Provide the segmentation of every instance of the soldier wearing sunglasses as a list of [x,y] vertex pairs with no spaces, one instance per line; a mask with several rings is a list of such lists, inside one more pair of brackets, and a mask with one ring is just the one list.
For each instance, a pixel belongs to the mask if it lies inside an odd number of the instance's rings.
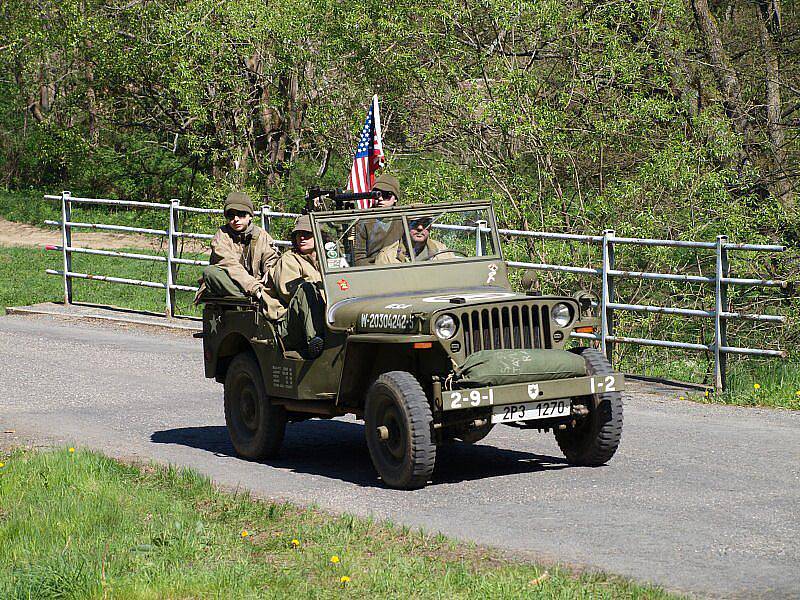
[[[354,259],[357,266],[373,264],[379,252],[385,247],[401,239],[403,235],[403,226],[400,218],[365,219],[357,225],[354,247]],[[381,195],[375,208],[391,208],[397,203],[401,195],[399,181],[392,175],[384,174],[377,178],[371,190],[378,191]]]
[[[429,217],[421,217],[409,221],[409,232],[414,253],[415,261],[442,260],[457,258],[456,254],[449,251],[443,243],[430,238],[431,227],[433,219]],[[405,243],[398,240],[379,251],[374,264],[396,264],[412,261]]]

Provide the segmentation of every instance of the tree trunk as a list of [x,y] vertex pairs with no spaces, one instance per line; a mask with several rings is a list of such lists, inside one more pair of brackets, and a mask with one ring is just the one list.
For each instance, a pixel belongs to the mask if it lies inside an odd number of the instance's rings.
[[717,22],[710,10],[707,0],[692,0],[691,2],[695,19],[705,50],[713,69],[713,73],[718,86],[723,96],[723,105],[728,116],[731,120],[735,131],[744,137],[746,148],[749,141],[750,124],[741,99],[741,88],[739,80],[729,55],[723,45]]
[[85,57],[85,73],[87,89],[86,90],[86,102],[88,117],[88,129],[90,142],[93,147],[99,146],[99,134],[98,113],[96,93],[94,87],[94,73],[90,58],[88,57],[89,51],[93,46],[93,42],[87,39],[86,43],[87,57]]
[[774,162],[772,181],[772,193],[786,207],[793,207],[793,197],[792,182],[788,173],[784,126],[782,119],[779,58],[776,49],[776,41],[780,33],[780,23],[779,0],[758,0],[759,17],[758,19],[761,45],[765,64],[766,108],[767,129]]

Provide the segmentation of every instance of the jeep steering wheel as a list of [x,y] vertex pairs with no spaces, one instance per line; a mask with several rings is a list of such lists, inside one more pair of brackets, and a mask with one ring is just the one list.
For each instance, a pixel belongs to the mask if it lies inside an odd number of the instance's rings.
[[454,253],[459,254],[465,257],[470,257],[464,252],[459,250],[449,249],[443,249],[430,254],[421,261],[428,261],[441,254],[448,253]]

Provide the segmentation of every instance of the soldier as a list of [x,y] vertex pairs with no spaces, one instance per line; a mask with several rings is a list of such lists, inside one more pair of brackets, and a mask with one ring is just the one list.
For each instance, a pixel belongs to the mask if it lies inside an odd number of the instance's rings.
[[265,282],[270,270],[278,260],[278,254],[274,246],[274,240],[267,232],[253,223],[254,210],[252,201],[247,194],[240,192],[230,192],[226,198],[224,206],[224,213],[227,223],[220,228],[211,242],[211,250],[210,265],[204,268],[202,282],[195,299],[196,303],[202,300],[203,295],[222,297],[228,296],[262,298],[265,291]]
[[269,283],[270,293],[281,301],[281,306],[276,310],[270,310],[268,316],[277,319],[276,330],[283,341],[285,349],[305,351],[310,358],[315,358],[321,354],[324,346],[323,336],[325,329],[325,301],[321,287],[322,278],[320,272],[309,215],[302,215],[297,220],[292,232],[292,249],[282,255],[270,274]]
[[[430,230],[432,223],[432,219],[428,217],[420,217],[409,221],[409,230],[416,260],[442,260],[456,258],[456,254],[447,250],[444,244],[436,240],[430,239]],[[375,264],[379,265],[403,263],[411,260],[405,244],[398,240],[384,248],[377,254]]]
[[[403,227],[402,222],[399,218],[385,219],[364,220],[358,224],[355,238],[354,251],[355,266],[374,264],[378,253],[385,247],[401,239],[403,235]],[[393,207],[400,198],[400,188],[398,179],[392,175],[384,174],[377,178],[371,191],[379,191],[381,196],[376,207],[385,208]]]

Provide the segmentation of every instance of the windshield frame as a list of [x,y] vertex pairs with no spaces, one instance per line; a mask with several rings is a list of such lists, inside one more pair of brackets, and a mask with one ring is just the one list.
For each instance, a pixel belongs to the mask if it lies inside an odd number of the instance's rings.
[[[375,208],[343,211],[310,213],[321,273],[324,274],[343,274],[367,272],[372,270],[417,267],[423,265],[439,265],[504,260],[498,229],[492,203],[487,201],[475,201],[444,204],[440,203],[427,205],[421,204],[381,209]],[[382,217],[402,218],[405,240],[413,260],[406,263],[379,265],[373,264],[333,268],[329,268],[324,255],[324,244],[322,238],[322,223],[346,222],[364,218],[372,219]],[[445,214],[447,212],[487,211],[487,228],[480,231],[490,234],[494,252],[489,254],[432,261],[417,261],[410,240],[409,222],[419,216],[430,216],[432,212]],[[435,223],[432,228],[476,231],[474,227],[451,225],[445,225],[437,227]]]

